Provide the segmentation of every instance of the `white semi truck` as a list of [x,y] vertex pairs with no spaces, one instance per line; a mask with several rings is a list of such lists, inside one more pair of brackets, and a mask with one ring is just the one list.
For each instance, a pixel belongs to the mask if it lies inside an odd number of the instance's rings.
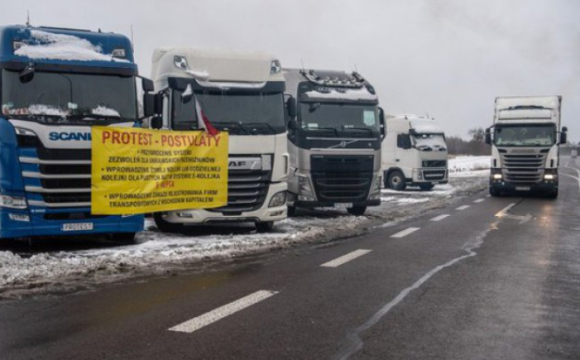
[[288,123],[288,147],[290,155],[289,196],[288,204],[290,215],[296,208],[337,207],[346,208],[351,215],[363,215],[368,206],[380,206],[381,162],[381,142],[384,132],[382,112],[378,106],[378,98],[372,85],[357,73],[350,74],[340,71],[291,69],[283,69],[289,95],[287,102],[288,112],[291,116]]
[[567,137],[567,127],[561,127],[561,96],[543,96],[539,97],[498,97],[495,101],[494,125],[486,131],[486,142],[492,145],[491,171],[490,178],[490,194],[497,197],[503,193],[515,191],[525,193],[542,192],[553,198],[558,197],[558,186],[559,144],[565,144]]
[[435,121],[426,117],[419,117],[415,115],[405,114],[401,115],[386,115],[386,136],[382,144],[382,168],[385,188],[390,188],[396,190],[404,190],[407,185],[417,186],[426,191],[430,190],[437,184],[444,184],[448,183],[447,150],[444,132]]
[[262,52],[200,49],[184,47],[158,49],[154,51],[152,74],[156,90],[163,101],[163,117],[151,119],[152,127],[185,131],[198,129],[198,121],[196,113],[196,101],[200,104],[205,114],[214,127],[221,131],[229,131],[228,205],[218,208],[158,213],[154,215],[157,226],[163,231],[180,231],[184,225],[232,222],[254,222],[259,232],[271,230],[275,221],[285,219],[287,215],[286,197],[289,160],[284,109],[284,98],[285,84],[280,62],[269,54]]

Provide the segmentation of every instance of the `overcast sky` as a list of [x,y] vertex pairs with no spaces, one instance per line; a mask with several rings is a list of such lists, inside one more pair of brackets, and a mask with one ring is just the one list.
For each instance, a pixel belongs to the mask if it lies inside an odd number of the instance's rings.
[[0,24],[24,24],[29,9],[32,24],[119,32],[128,36],[133,25],[135,54],[142,75],[150,76],[151,58],[154,47],[181,45],[200,47],[266,50],[277,56],[285,67],[301,67],[301,60],[307,68],[357,70],[377,88],[381,105],[387,113],[404,113],[428,114],[436,118],[448,134],[467,137],[468,128],[489,126],[492,122],[494,97],[498,96],[521,95],[563,95],[563,124],[569,127],[571,140],[580,142],[580,0],[347,0],[287,0],[283,1],[269,0],[135,0],[86,0],[80,1],[50,0],[32,1],[3,1],[0,12]]

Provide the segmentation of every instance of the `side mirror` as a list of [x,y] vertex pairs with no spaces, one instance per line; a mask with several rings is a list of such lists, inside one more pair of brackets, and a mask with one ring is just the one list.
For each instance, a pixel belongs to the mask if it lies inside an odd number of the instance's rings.
[[297,121],[295,120],[297,119],[290,119],[292,120],[288,121],[288,129],[292,131],[298,130],[299,126]]
[[161,116],[156,116],[150,119],[150,127],[153,129],[161,129],[163,126],[163,121]]
[[288,116],[292,117],[293,118],[297,116],[297,103],[295,98],[291,96],[286,100],[286,105]]
[[566,144],[567,142],[567,127],[563,127],[560,136],[560,144]]
[[490,129],[486,129],[485,132],[485,143],[489,145],[491,145],[492,141],[491,137],[491,133]]
[[35,70],[33,64],[29,64],[25,69],[20,72],[19,77],[21,83],[27,83],[31,81],[34,77]]
[[412,149],[410,135],[408,134],[398,134],[397,139],[397,147],[404,149]]
[[142,78],[142,90],[145,92],[153,92],[154,90],[154,84],[152,80],[146,78]]
[[155,101],[156,95],[147,93],[143,95],[143,117],[145,118],[150,117],[156,114],[155,109]]
[[378,108],[379,112],[379,122],[381,137],[381,139],[384,139],[386,136],[386,124],[384,114],[384,110],[380,107]]

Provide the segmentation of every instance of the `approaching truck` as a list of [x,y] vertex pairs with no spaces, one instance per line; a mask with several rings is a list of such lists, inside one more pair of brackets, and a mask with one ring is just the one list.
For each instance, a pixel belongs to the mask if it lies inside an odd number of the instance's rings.
[[[136,79],[138,71],[133,59],[132,45],[128,38],[116,34],[67,29],[23,26],[0,27],[0,57],[2,114],[0,120],[0,238],[26,238],[36,236],[57,236],[71,234],[109,234],[116,241],[129,242],[133,240],[135,233],[143,229],[144,216],[104,216],[91,214],[91,126],[134,126],[138,118],[138,108]],[[143,79],[143,90],[153,90],[152,81]],[[145,107],[150,108],[150,100]]]
[[498,196],[505,192],[511,192],[515,191],[528,193],[539,192],[544,193],[553,198],[558,197],[558,186],[559,144],[565,144],[567,140],[567,127],[561,127],[561,96],[545,96],[541,97],[498,97],[495,101],[494,123],[492,127],[486,130],[486,143],[491,144],[492,148],[490,183],[489,191],[492,196]]
[[290,117],[288,123],[288,147],[290,155],[289,197],[288,202],[289,214],[293,214],[296,208],[336,207],[345,208],[351,215],[363,215],[367,207],[380,205],[381,163],[381,141],[384,136],[384,130],[382,112],[378,106],[378,98],[372,85],[357,73],[350,74],[340,71],[289,69],[283,69],[289,94],[286,104]]
[[[271,230],[275,221],[287,218],[286,196],[289,158],[287,150],[287,134],[284,111],[284,95],[285,85],[279,61],[270,55],[262,52],[199,49],[184,47],[156,49],[154,53],[152,75],[158,95],[162,97],[164,111],[162,118],[152,118],[152,127],[177,130],[199,130],[196,111],[202,110],[214,127],[221,131],[229,131],[228,205],[218,208],[156,213],[154,217],[158,227],[165,231],[179,231],[186,225],[231,222],[254,222],[259,232]],[[196,109],[197,104],[201,104],[201,109]]]
[[386,136],[382,144],[382,165],[384,184],[385,188],[389,188],[400,191],[405,189],[407,185],[414,186],[419,186],[421,190],[427,191],[432,189],[437,184],[444,184],[448,183],[447,150],[444,133],[434,120],[413,115],[386,115]]

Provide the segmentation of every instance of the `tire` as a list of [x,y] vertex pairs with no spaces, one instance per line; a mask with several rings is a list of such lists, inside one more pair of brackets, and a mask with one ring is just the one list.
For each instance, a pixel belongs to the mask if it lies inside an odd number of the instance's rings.
[[273,230],[274,222],[272,221],[269,221],[265,222],[260,222],[256,223],[256,229],[258,233],[264,233],[269,232]]
[[491,187],[490,186],[489,191],[490,195],[494,197],[499,197],[500,195],[500,191],[495,188]]
[[109,234],[108,238],[112,241],[119,244],[128,245],[134,244],[136,243],[135,239],[136,233],[134,232],[124,232],[120,233],[115,233]]
[[401,171],[395,170],[389,175],[388,182],[388,187],[394,190],[401,191],[403,191],[406,187],[406,180],[403,173]]
[[296,216],[296,207],[294,206],[288,206],[287,213],[288,217],[292,217]]
[[163,217],[164,213],[154,213],[154,220],[157,227],[160,231],[165,232],[174,233],[183,231],[184,227],[185,226],[181,224],[171,223],[166,221]]
[[347,208],[347,210],[350,215],[359,216],[363,216],[365,212],[367,207],[365,206],[355,206],[351,208]]
[[423,191],[429,191],[433,189],[434,187],[434,185],[432,184],[420,184],[420,189]]

